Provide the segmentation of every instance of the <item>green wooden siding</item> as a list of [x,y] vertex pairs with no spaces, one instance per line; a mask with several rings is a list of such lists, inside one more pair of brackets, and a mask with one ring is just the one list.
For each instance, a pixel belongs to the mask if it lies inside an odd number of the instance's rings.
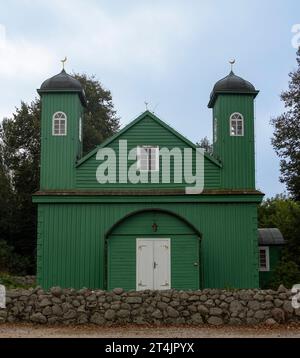
[[[213,120],[217,119],[217,139],[214,145],[214,155],[221,159],[223,166],[221,172],[221,187],[228,189],[255,189],[255,166],[254,143],[254,108],[252,95],[240,95],[236,94],[232,95],[219,95],[213,109]],[[244,136],[230,136],[230,117],[233,112],[238,112],[242,114],[244,118]]]
[[[201,264],[203,268],[203,287],[230,287],[245,288],[258,287],[257,223],[256,218],[256,203],[185,203],[185,205],[179,205],[168,198],[167,202],[152,203],[152,197],[144,197],[141,203],[125,203],[120,197],[117,203],[95,203],[85,204],[75,203],[39,204],[38,243],[38,283],[46,288],[57,285],[78,288],[85,286],[92,288],[104,288],[106,275],[105,264],[106,259],[105,248],[105,233],[119,220],[133,211],[149,208],[159,208],[171,211],[185,218],[202,233],[201,250]],[[158,227],[157,235],[161,234]]]
[[280,260],[282,252],[283,247],[281,245],[275,246],[269,246],[269,260],[270,270],[268,271],[260,271],[259,274],[260,287],[263,288],[269,288],[274,275],[274,271],[276,267]]
[[[42,113],[41,138],[42,142],[41,151],[41,172],[40,187],[42,190],[51,189],[71,189],[75,187],[75,169],[76,159],[81,156],[81,143],[79,140],[79,119],[82,115],[82,106],[78,94],[70,93],[60,93],[54,94],[42,94]],[[59,111],[66,113],[67,117],[67,136],[52,136],[52,118],[54,113]]]
[[[192,289],[199,289],[200,285],[200,281],[199,276],[200,266],[194,266],[195,262],[199,263],[199,239],[190,227],[185,223],[176,217],[166,213],[154,211],[155,212],[143,212],[128,218],[117,227],[108,238],[107,246],[108,248],[108,289],[112,289],[116,287],[122,287],[127,290],[136,288],[136,238],[169,238],[171,242],[171,287],[179,290]],[[158,226],[158,232],[153,232],[152,225],[155,222]]]
[[[127,139],[128,151],[140,145],[159,145],[160,149],[164,147],[170,149],[175,148],[191,148],[184,141],[172,133],[166,128],[149,116],[146,115],[142,120],[137,123],[109,144],[108,147],[113,149],[119,156],[119,140]],[[97,168],[102,162],[96,159],[96,153],[76,169],[76,187],[79,189],[100,189],[137,188],[183,188],[187,185],[185,183],[179,184],[174,183],[174,179],[171,174],[170,183],[162,183],[161,178],[161,169],[159,183],[136,184],[126,183],[119,183],[119,176],[117,170],[117,183],[113,184],[109,183],[105,184],[99,184],[96,179],[96,172]],[[220,167],[205,157],[204,167],[205,179],[205,188],[210,189],[215,189],[220,187]],[[170,172],[173,173],[174,169],[174,162],[171,158]],[[135,161],[128,161],[128,167]],[[161,167],[161,159],[160,161],[160,169]]]

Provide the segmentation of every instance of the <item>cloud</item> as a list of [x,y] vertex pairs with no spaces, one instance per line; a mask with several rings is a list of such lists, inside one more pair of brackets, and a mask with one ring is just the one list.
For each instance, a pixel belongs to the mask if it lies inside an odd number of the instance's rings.
[[193,33],[190,24],[191,20],[185,13],[184,7],[178,5],[170,7],[170,3],[148,4],[144,3],[126,8],[121,11],[114,11],[111,7],[108,11],[101,6],[87,6],[86,2],[56,1],[51,1],[51,7],[55,6],[58,23],[57,30],[64,35],[59,37],[55,35],[53,46],[70,56],[76,58],[78,62],[85,62],[115,69],[125,69],[129,66],[148,66],[163,70],[173,60],[177,60],[174,56],[174,47],[185,41]]
[[42,73],[46,73],[50,64],[53,60],[53,56],[47,48],[41,45],[25,39],[21,37],[13,39],[8,36],[4,25],[0,25],[0,73],[1,79],[8,78],[13,80],[16,78],[30,79],[29,78],[38,76]]

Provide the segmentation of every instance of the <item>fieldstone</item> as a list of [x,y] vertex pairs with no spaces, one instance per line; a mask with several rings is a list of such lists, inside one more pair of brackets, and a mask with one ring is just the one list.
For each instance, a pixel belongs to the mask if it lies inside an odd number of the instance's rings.
[[210,308],[209,312],[210,314],[210,315],[214,316],[218,316],[222,315],[222,309],[215,307],[214,308]]
[[47,318],[41,313],[40,312],[36,313],[32,315],[31,314],[30,320],[35,323],[45,323],[47,322]]
[[272,318],[268,318],[265,322],[266,325],[271,326],[277,325],[277,322]]
[[177,307],[181,304],[177,301],[171,301],[170,304],[170,306],[175,307]]
[[108,309],[105,313],[104,315],[105,319],[109,320],[110,321],[114,320],[116,314],[115,311],[111,310],[113,309]]
[[72,303],[74,307],[79,307],[80,306],[80,302],[78,300],[74,300]]
[[198,309],[198,312],[202,315],[208,315],[209,313],[209,312],[208,308],[203,305],[200,304],[197,309]]
[[61,296],[63,292],[62,288],[58,287],[52,287],[50,290],[51,294],[56,297],[60,297]]
[[249,301],[248,303],[248,307],[252,310],[257,311],[255,310],[259,310],[260,306],[260,302],[256,301]]
[[253,299],[262,302],[260,301],[264,301],[264,296],[261,294],[258,293],[254,295],[253,298]]
[[52,305],[52,303],[48,298],[44,298],[39,304],[40,307],[45,307],[51,305]]
[[121,307],[121,306],[118,302],[117,304],[113,304],[111,305],[111,309],[115,311],[120,309]]
[[207,301],[208,298],[207,295],[203,294],[205,295],[202,295],[199,297],[200,301],[204,302]]
[[52,303],[57,304],[61,304],[62,302],[62,300],[61,299],[57,297],[53,297],[52,299]]
[[94,294],[91,295],[86,298],[86,300],[89,302],[93,302],[97,301],[97,296]]
[[102,325],[105,324],[105,318],[98,312],[96,312],[91,316],[90,321],[90,322],[98,325]]
[[282,308],[283,308],[284,311],[288,313],[293,313],[294,309],[292,305],[292,302],[290,301],[285,301]]
[[265,312],[263,310],[259,310],[255,312],[254,317],[255,318],[259,320],[263,320],[265,317]]
[[88,323],[88,318],[87,314],[81,313],[78,317],[77,319],[77,323],[80,324],[84,324]]
[[243,307],[239,301],[235,300],[231,302],[229,308],[230,312],[235,313],[237,313],[243,310]]
[[190,316],[190,312],[187,310],[183,310],[181,313],[183,317],[185,317]]
[[163,315],[161,311],[157,309],[158,310],[156,310],[150,315],[153,317],[157,319],[159,319],[163,318]]
[[59,321],[58,317],[52,316],[53,317],[49,317],[48,320],[48,324],[53,325],[57,324]]
[[178,311],[173,308],[173,307],[170,306],[166,308],[168,309],[166,310],[169,317],[175,318],[179,316],[179,315]]
[[71,309],[65,313],[64,316],[65,319],[72,319],[76,317],[77,315],[76,311],[72,309]]
[[124,310],[122,309],[117,312],[117,316],[121,318],[126,318],[130,316],[130,311],[128,310]]
[[283,301],[277,298],[274,300],[274,305],[277,307],[279,307],[283,305]]
[[188,300],[189,301],[198,301],[199,300],[199,296],[195,295],[193,295],[189,297]]
[[213,307],[215,305],[213,300],[212,299],[208,299],[205,303],[206,306]]
[[8,314],[7,311],[1,310],[0,311],[0,318],[6,318]]
[[278,287],[277,292],[281,293],[285,293],[286,291],[286,287],[285,289],[284,284],[283,286],[282,284]]
[[273,317],[276,321],[280,323],[285,321],[285,316],[284,311],[280,308],[274,308],[271,313]]
[[132,296],[134,297],[128,297],[126,300],[127,303],[131,304],[135,304],[142,303],[142,298],[140,297],[136,297]]
[[252,317],[248,317],[246,320],[246,323],[249,325],[257,325],[259,322],[256,318]]
[[184,293],[180,293],[179,298],[184,301],[188,299],[189,297],[189,295],[187,293],[183,292]]
[[161,310],[165,310],[168,306],[168,304],[164,302],[158,302],[157,304],[157,308],[159,308]]
[[210,318],[209,316],[208,322],[207,320],[208,324],[213,325],[222,325],[223,323],[223,321],[221,317],[211,316]]
[[265,298],[266,301],[273,301],[273,296],[270,295],[266,295]]
[[273,302],[269,301],[265,301],[267,302],[263,302],[260,304],[260,308],[264,310],[266,309],[270,309],[273,308]]
[[123,288],[114,288],[112,292],[117,295],[121,295],[124,291]]
[[186,308],[191,312],[197,312],[197,307],[194,305],[190,305]]
[[192,315],[191,318],[191,322],[195,324],[203,324],[203,321],[202,317],[200,313],[196,313]]
[[232,325],[238,325],[242,324],[242,323],[241,319],[235,317],[231,317],[229,320],[229,324]]
[[243,291],[239,293],[239,297],[241,300],[248,301],[252,299],[252,296],[250,292],[246,291]]
[[49,306],[48,306],[44,308],[42,312],[43,315],[48,316],[52,314],[52,308]]

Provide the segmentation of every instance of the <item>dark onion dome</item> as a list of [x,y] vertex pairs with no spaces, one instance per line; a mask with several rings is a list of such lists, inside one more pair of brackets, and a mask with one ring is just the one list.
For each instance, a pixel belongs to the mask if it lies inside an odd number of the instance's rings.
[[228,75],[217,82],[214,86],[210,96],[210,100],[208,104],[208,108],[212,108],[219,94],[252,94],[255,98],[259,91],[258,92],[251,83],[236,75],[231,71]]
[[83,88],[81,84],[78,80],[71,76],[63,69],[60,73],[44,81],[41,86],[40,89],[37,90],[39,94],[41,93],[45,93],[54,92],[52,93],[61,92],[74,92],[78,93],[83,106],[86,106],[86,101],[85,94]]

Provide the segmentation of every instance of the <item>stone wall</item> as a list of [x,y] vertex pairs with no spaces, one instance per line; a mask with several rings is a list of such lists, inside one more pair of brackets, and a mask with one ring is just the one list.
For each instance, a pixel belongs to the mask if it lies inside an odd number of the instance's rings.
[[228,324],[236,325],[241,324],[252,325],[262,323],[270,325],[288,322],[300,322],[300,309],[295,310],[291,304],[292,293],[282,286],[277,291],[269,290],[227,290],[207,289],[200,291],[177,291],[173,290],[163,291],[142,291],[138,292],[132,291],[124,292],[122,288],[117,288],[110,292],[106,291],[82,289],[77,291],[72,289],[62,289],[56,286],[49,291],[45,291],[40,288],[8,290],[5,309],[0,309],[0,322],[30,322],[46,324],[84,324],[91,323],[101,325],[126,324],[130,323],[137,324],[192,324],[196,325],[205,324],[215,325]]

